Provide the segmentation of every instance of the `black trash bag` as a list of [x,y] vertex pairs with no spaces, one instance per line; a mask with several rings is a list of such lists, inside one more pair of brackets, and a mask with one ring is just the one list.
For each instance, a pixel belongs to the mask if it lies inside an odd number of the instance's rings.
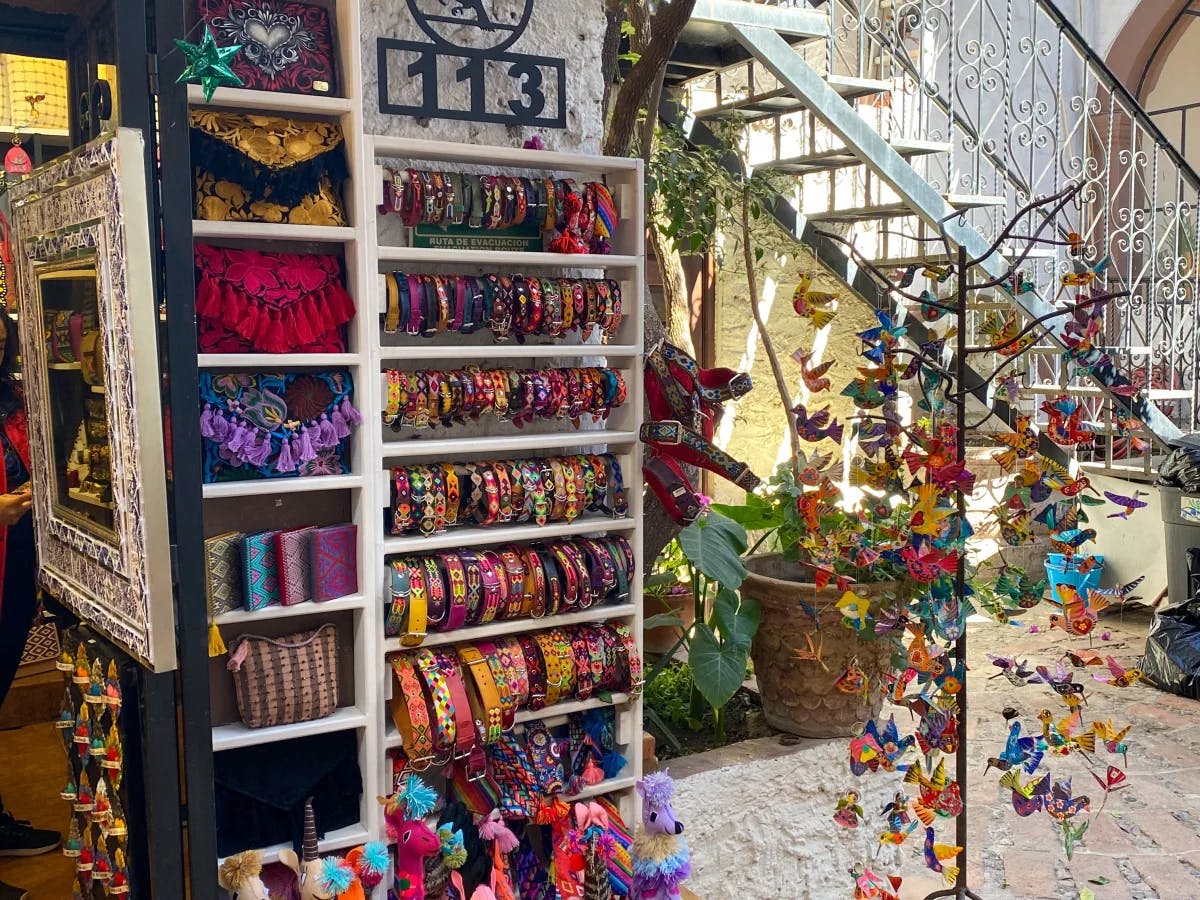
[[1158,485],[1178,488],[1190,493],[1200,493],[1200,435],[1193,434],[1185,437],[1174,443],[1172,451],[1159,469]]
[[1188,614],[1190,603],[1155,614],[1140,667],[1152,683],[1165,691],[1200,701],[1200,618]]

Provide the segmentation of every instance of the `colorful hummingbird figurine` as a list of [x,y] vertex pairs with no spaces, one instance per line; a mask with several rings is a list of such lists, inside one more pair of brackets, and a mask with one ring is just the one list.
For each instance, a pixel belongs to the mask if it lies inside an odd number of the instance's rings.
[[1040,408],[1048,417],[1049,421],[1046,433],[1055,444],[1068,447],[1094,444],[1095,436],[1093,428],[1082,423],[1083,408],[1077,400],[1063,395],[1043,402]]
[[1044,756],[1044,752],[1038,738],[1031,736],[1021,736],[1022,727],[1020,721],[1014,720],[1011,724],[1004,751],[1000,754],[999,758],[1011,767],[1016,766],[1023,767],[1027,773],[1031,774],[1036,771]]
[[1016,657],[1006,657],[998,656],[988,653],[987,657],[1000,671],[989,677],[988,681],[1000,677],[1004,677],[1017,688],[1027,683],[1035,673],[1027,667],[1027,660],[1018,662]]
[[989,347],[1002,356],[1007,357],[1018,355],[1034,343],[1035,337],[1033,332],[1022,335],[1020,323],[1016,312],[1011,311],[1003,315],[998,311],[991,311],[979,326],[979,331],[993,341]]
[[1042,599],[1049,586],[1047,578],[1036,582],[1022,570],[1010,567],[1004,567],[994,585],[994,590],[1007,597],[1022,609],[1030,609],[1036,606]]
[[1069,287],[1081,288],[1090,286],[1103,276],[1111,261],[1109,256],[1105,256],[1094,266],[1088,269],[1064,274],[1061,278],[1062,289]]
[[1118,687],[1128,687],[1140,680],[1145,679],[1145,674],[1140,668],[1134,667],[1127,668],[1120,665],[1111,655],[1105,659],[1108,671],[1100,674],[1094,674],[1093,678],[1098,681]]
[[1078,719],[1075,714],[1057,723],[1053,722],[1053,713],[1048,709],[1044,709],[1037,715],[1042,724],[1042,738],[1050,751],[1059,755],[1066,755],[1076,750],[1082,750],[1091,754],[1095,751],[1095,733],[1085,732],[1075,737],[1071,732]]
[[1082,545],[1096,538],[1098,532],[1090,528],[1077,531],[1069,535],[1061,533],[1052,536],[1049,543],[1054,552],[1062,553],[1067,560],[1072,559]]
[[867,347],[862,353],[864,357],[878,365],[882,365],[886,354],[896,347],[900,339],[906,335],[908,331],[907,327],[897,325],[889,313],[881,309],[876,309],[875,313],[879,326],[859,332],[856,336],[860,338]]
[[1015,512],[1010,511],[1007,505],[1001,505],[992,511],[1000,527],[1001,536],[1007,545],[1015,547],[1034,541],[1031,518],[1028,510],[1021,509]]
[[910,515],[910,527],[913,533],[934,537],[940,537],[948,524],[946,520],[955,514],[952,508],[938,504],[942,495],[935,483],[930,482],[918,486],[916,490],[916,502]]
[[1027,415],[1018,415],[1015,420],[1014,433],[1010,434],[1005,433],[990,435],[991,439],[1010,448],[994,455],[994,458],[1005,472],[1011,472],[1018,459],[1028,459],[1036,456],[1038,449],[1038,430],[1033,426],[1031,417]]
[[1137,499],[1142,496],[1148,496],[1148,492],[1135,490],[1132,498],[1107,491],[1103,494],[1110,502],[1122,508],[1122,512],[1109,514],[1107,518],[1117,518],[1128,519],[1129,515],[1138,509],[1145,508],[1148,502]]
[[1001,787],[1009,789],[1014,810],[1019,817],[1028,817],[1044,809],[1050,793],[1050,773],[1037,776],[1027,783],[1022,783],[1017,770],[1011,770],[1004,773],[1000,779]]
[[1110,764],[1106,769],[1105,777],[1101,778],[1096,772],[1090,772],[1106,795],[1120,789],[1128,786],[1127,776],[1122,770]]
[[959,873],[959,867],[945,864],[945,862],[956,858],[962,851],[963,847],[935,844],[935,833],[933,827],[927,827],[924,846],[924,855],[927,867],[936,873],[942,874],[947,884],[954,884],[957,880]]
[[944,760],[939,762],[929,777],[924,775],[919,761],[915,762],[905,774],[904,783],[918,786],[919,796],[912,804],[913,811],[925,826],[929,826],[936,816],[945,817],[953,817],[962,813],[963,806],[959,784],[948,780]]
[[890,875],[884,878],[867,869],[860,871],[854,871],[850,872],[855,879],[854,900],[900,900],[899,893],[903,880],[900,876]]
[[799,404],[791,409],[796,417],[796,426],[799,436],[808,442],[815,443],[824,439],[828,439],[840,444],[843,438],[844,426],[833,417],[828,406],[810,415],[803,404]]
[[1085,595],[1081,595],[1078,589],[1069,584],[1057,584],[1048,602],[1061,607],[1062,615],[1054,614],[1049,617],[1050,628],[1059,628],[1074,636],[1085,636],[1091,633],[1098,622],[1099,612],[1108,606],[1109,602],[1106,598],[1094,591],[1087,591]]
[[1092,722],[1091,729],[1108,752],[1112,754],[1120,753],[1123,758],[1123,762],[1127,765],[1128,746],[1124,739],[1131,729],[1131,726],[1127,726],[1123,729],[1117,731],[1111,719],[1106,722]]
[[834,308],[838,299],[836,294],[812,290],[812,273],[805,272],[801,274],[799,283],[793,294],[793,307],[796,314],[811,321],[815,329],[819,330],[830,324],[837,314]]
[[958,552],[953,550],[948,552],[935,549],[931,544],[923,544],[919,550],[911,546],[903,548],[900,555],[909,572],[916,581],[923,584],[928,584],[942,577],[956,572],[958,565]]
[[1047,686],[1060,696],[1082,695],[1084,691],[1084,685],[1073,681],[1072,674],[1060,661],[1056,663],[1055,671],[1052,673],[1047,666],[1041,665],[1036,667],[1034,676],[1030,678],[1030,683],[1043,684]]
[[1090,798],[1085,795],[1073,797],[1070,778],[1053,783],[1049,797],[1045,803],[1045,808],[1051,817],[1060,822],[1067,821],[1079,813],[1090,809]]

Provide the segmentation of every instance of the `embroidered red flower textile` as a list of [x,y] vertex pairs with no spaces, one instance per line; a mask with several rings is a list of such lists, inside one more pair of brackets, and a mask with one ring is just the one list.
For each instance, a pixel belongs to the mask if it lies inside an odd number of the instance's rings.
[[345,346],[341,328],[355,316],[355,303],[341,282],[341,263],[336,256],[277,253],[196,244],[198,345],[201,353],[252,353],[344,352]]

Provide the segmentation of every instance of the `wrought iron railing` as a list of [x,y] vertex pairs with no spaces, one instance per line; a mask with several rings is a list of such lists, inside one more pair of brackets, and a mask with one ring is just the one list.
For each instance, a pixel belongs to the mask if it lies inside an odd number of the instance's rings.
[[[880,133],[895,139],[945,141],[951,151],[913,160],[925,179],[964,203],[966,219],[989,235],[1034,196],[1052,194],[1069,182],[1082,181],[1086,187],[1059,230],[1083,234],[1090,264],[1109,256],[1108,281],[1129,291],[1129,296],[1113,303],[1106,317],[1104,342],[1145,380],[1159,406],[1184,432],[1199,429],[1197,398],[1200,339],[1198,335],[1200,178],[1050,0],[824,0],[832,21],[825,62],[830,73],[883,80],[892,86],[891,95],[872,103],[859,101],[862,115],[875,118]],[[1061,276],[1080,263],[1063,252],[1030,262],[1027,274],[1047,297],[1058,295]],[[860,227],[858,240],[875,243],[875,255],[895,257],[920,248],[896,242],[894,222],[886,228]],[[1074,383],[1057,358],[1043,356],[1031,380]],[[840,191],[879,191],[862,168],[824,177],[857,180]]]

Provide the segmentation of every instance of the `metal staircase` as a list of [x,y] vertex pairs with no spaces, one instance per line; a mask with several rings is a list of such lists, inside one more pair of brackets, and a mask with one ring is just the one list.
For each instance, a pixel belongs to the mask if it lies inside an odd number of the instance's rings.
[[[1033,412],[1049,395],[1070,394],[1082,403],[1098,436],[1095,449],[1081,451],[1080,464],[1125,477],[1149,477],[1169,440],[1200,428],[1198,306],[1200,291],[1200,179],[1049,0],[782,0],[700,0],[668,70],[669,83],[680,90],[697,129],[713,118],[736,115],[748,123],[750,161],[793,177],[791,227],[810,244],[816,225],[850,238],[860,254],[886,270],[927,258],[938,221],[969,256],[982,256],[1009,218],[1033,199],[1082,182],[1079,196],[1053,220],[1058,239],[1073,231],[1083,236],[1085,252],[1074,258],[1063,248],[1046,248],[1023,262],[1024,276],[1036,289],[1015,296],[999,289],[971,312],[967,326],[973,332],[992,309],[1016,308],[1026,319],[1048,314],[1072,292],[1061,291],[1061,277],[1109,257],[1108,287],[1130,292],[1109,305],[1103,324],[1104,351],[1146,388],[1131,402],[1107,391],[1115,372],[1107,369],[1081,377],[1063,357],[1060,331],[1028,355],[1018,408]],[[985,267],[992,278],[1003,275],[1007,265],[998,260]],[[989,395],[985,398],[1007,419],[1013,412]],[[853,278],[854,268],[843,255],[837,268]],[[1132,437],[1148,440],[1149,450],[1136,452]],[[1130,433],[1130,414],[1144,426]]]

